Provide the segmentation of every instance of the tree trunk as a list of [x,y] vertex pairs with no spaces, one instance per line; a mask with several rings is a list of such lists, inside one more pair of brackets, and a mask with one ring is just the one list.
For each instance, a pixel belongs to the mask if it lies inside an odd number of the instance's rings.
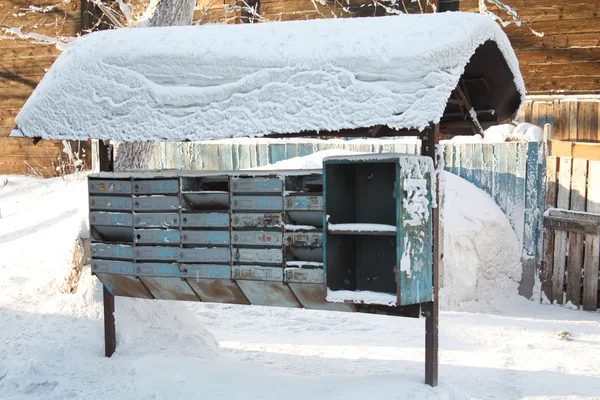
[[[151,15],[147,21],[139,26],[152,27],[191,25],[194,11],[196,0],[152,0],[149,6],[149,11]],[[145,142],[120,142],[115,149],[114,171],[118,171],[148,169],[153,149],[156,144]]]

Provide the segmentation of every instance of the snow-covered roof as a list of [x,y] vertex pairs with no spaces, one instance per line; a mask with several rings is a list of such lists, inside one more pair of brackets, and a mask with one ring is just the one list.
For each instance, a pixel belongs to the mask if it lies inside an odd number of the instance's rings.
[[514,114],[525,91],[517,60],[508,39],[500,27],[490,18],[479,14],[453,12],[421,15],[406,15],[372,18],[332,19],[254,24],[122,29],[92,33],[78,39],[57,59],[15,119],[21,135],[34,137],[81,139],[93,138],[132,141],[184,141],[316,131],[327,131],[384,125],[396,129],[422,129],[442,118],[447,102],[471,58],[482,44],[491,41],[496,44],[512,75],[517,102],[509,111]]

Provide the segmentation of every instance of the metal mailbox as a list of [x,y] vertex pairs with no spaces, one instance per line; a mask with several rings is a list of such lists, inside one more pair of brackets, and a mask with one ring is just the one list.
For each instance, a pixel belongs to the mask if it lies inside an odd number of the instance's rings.
[[210,248],[186,248],[180,249],[180,255],[179,259],[181,262],[192,263],[229,263],[231,258],[230,249],[227,247],[212,247]]
[[179,247],[170,247],[148,246],[135,246],[135,259],[147,261],[151,260],[168,261],[176,261],[180,258],[181,252]]
[[179,209],[180,202],[178,197],[174,196],[164,196],[157,195],[153,196],[141,196],[133,198],[133,209],[137,211],[164,211],[175,210]]
[[179,265],[174,263],[135,263],[135,275],[145,277],[180,277],[181,275]]
[[92,272],[97,273],[104,273],[120,275],[134,275],[135,273],[134,265],[132,262],[124,261],[118,261],[97,259],[93,259],[91,264]]
[[197,227],[216,228],[229,228],[229,213],[184,213],[181,218],[181,226],[185,228]]
[[89,180],[88,187],[89,193],[100,194],[131,194],[131,184],[129,180]]
[[126,213],[122,213],[114,212],[116,213],[104,212],[90,212],[90,224],[93,225],[118,226],[133,226],[133,218],[132,214]]
[[288,246],[297,247],[322,247],[323,243],[323,236],[322,232],[286,232],[285,237],[284,243]]
[[179,227],[179,213],[136,213],[134,219],[135,227],[159,228],[162,227],[162,228]]
[[182,264],[180,267],[182,277],[190,278],[195,279],[231,279],[231,268],[229,265],[211,264]]
[[230,242],[230,235],[228,231],[198,231],[186,230],[181,232],[181,242],[184,244],[216,245],[228,245]]
[[283,181],[278,178],[231,178],[231,193],[281,193],[283,189]]
[[92,257],[96,258],[117,259],[133,259],[133,245],[104,244],[106,243],[91,243],[90,248]]
[[283,263],[283,252],[281,248],[277,249],[253,248],[234,248],[232,251],[232,257],[235,262],[244,263],[256,263],[279,264]]
[[322,196],[315,196],[295,195],[291,195],[285,197],[285,210],[296,210],[300,211],[307,210],[305,211],[319,210],[323,210],[323,203]]
[[232,215],[231,224],[232,228],[281,228],[283,225],[282,213],[234,213]]
[[231,266],[232,275],[232,279],[263,281],[270,281],[283,282],[283,268],[279,267],[271,267],[250,265]]
[[245,196],[231,195],[231,210],[270,210],[276,211],[277,210],[282,210],[283,201],[281,196]]
[[324,272],[322,268],[313,268],[291,267],[286,267],[284,271],[284,282],[305,283],[324,283]]
[[279,231],[234,231],[232,234],[232,245],[242,245],[265,246],[276,246],[281,247],[282,243],[282,238],[283,234]]
[[179,189],[178,180],[174,179],[169,179],[167,180],[139,180],[133,182],[133,193],[138,194],[177,194]]
[[90,210],[132,210],[132,201],[130,197],[103,196],[94,196],[90,195],[89,200],[89,204]]
[[180,236],[180,232],[177,230],[146,229],[145,229],[135,229],[133,233],[134,235],[135,243],[146,244],[179,244],[181,240]]

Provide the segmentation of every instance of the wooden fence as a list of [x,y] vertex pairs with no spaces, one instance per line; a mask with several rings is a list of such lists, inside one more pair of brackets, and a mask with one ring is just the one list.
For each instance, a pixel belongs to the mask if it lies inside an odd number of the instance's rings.
[[[569,302],[574,306],[581,306],[585,310],[595,311],[600,306],[598,288],[599,271],[600,239],[598,227],[600,223],[600,161],[578,158],[549,156],[547,160],[547,174],[546,208],[560,216],[554,220],[555,224],[547,228],[544,235],[544,259],[541,277],[543,290],[550,301],[562,304]],[[596,222],[591,224],[591,232],[585,221]],[[579,213],[570,213],[561,210],[571,210]],[[551,214],[546,222],[550,221]]]

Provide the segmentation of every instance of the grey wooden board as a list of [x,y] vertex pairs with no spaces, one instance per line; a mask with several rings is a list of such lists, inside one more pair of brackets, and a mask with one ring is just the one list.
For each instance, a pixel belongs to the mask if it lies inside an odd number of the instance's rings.
[[283,225],[282,213],[233,213],[231,223],[232,228],[281,228]]
[[[600,255],[600,235],[588,235],[585,239],[586,241],[584,259],[583,306],[583,310],[596,311],[598,307],[598,286]],[[588,170],[588,177],[587,198],[586,205],[587,211],[600,214],[600,161],[589,161]]]
[[133,259],[133,246],[131,245],[107,244],[103,243],[90,243],[91,256],[92,258],[105,259]]
[[[542,289],[548,299],[553,303],[553,283],[552,285],[554,258],[554,248],[555,238],[554,231],[545,228],[543,235],[543,258],[544,262],[541,279],[542,283]],[[546,160],[546,165],[545,209],[556,207],[557,188],[557,157],[553,156],[549,156]]]
[[274,246],[281,248],[283,244],[283,235],[281,231],[234,231],[232,234],[232,245]]
[[231,279],[231,268],[229,265],[219,264],[181,264],[180,266],[181,276],[184,277],[194,279]]
[[251,196],[231,195],[231,209],[241,211],[241,210],[248,211],[277,211],[282,210],[283,203],[281,196]]
[[301,305],[289,287],[282,282],[269,282],[249,281],[239,280],[237,282],[240,288],[250,303],[255,305],[274,306],[297,308],[301,308]]
[[174,194],[178,193],[179,189],[179,185],[178,180],[174,179],[169,179],[167,180],[134,180],[133,185],[133,193],[138,194]]
[[90,179],[88,182],[88,189],[89,193],[98,194],[131,194],[131,182],[128,180],[104,180]]
[[283,269],[281,266],[277,267],[272,266],[252,265],[234,265],[231,270],[232,272],[232,279],[239,280],[273,281],[283,282]]
[[283,189],[283,180],[279,178],[231,178],[231,193],[281,193]]
[[161,228],[179,227],[179,213],[136,213],[134,217],[134,223],[135,227]]
[[309,283],[324,283],[324,274],[323,269],[312,268],[286,267],[284,270],[284,282]]
[[[566,262],[568,234],[564,231],[557,231],[555,234],[554,255],[553,278],[553,299],[560,304],[564,304],[564,283]],[[561,157],[558,178],[558,183],[557,208],[569,209],[571,176],[571,157]]]
[[186,213],[182,214],[181,219],[181,226],[185,228],[190,227],[200,227],[221,228],[225,228],[229,227],[229,214],[224,212],[222,213]]
[[557,231],[563,231],[573,233],[569,236],[575,240],[570,242],[569,255],[572,255],[571,250],[576,251],[578,247],[575,245],[574,241],[582,245],[583,244],[578,236],[585,234],[597,235],[599,233],[600,225],[598,221],[576,218],[566,218],[553,216],[549,216],[544,218],[544,227]]
[[[581,299],[582,275],[584,252],[583,241],[584,237],[582,233],[569,233],[569,245],[567,271],[567,292],[566,299],[576,306],[580,305]],[[571,194],[570,209],[574,211],[585,211],[586,206],[587,160],[575,158],[572,164],[572,171]],[[599,233],[597,228],[594,233]]]
[[184,244],[214,245],[228,245],[230,242],[230,236],[228,231],[215,230],[207,231],[186,230],[181,232],[181,242]]
[[109,211],[114,210],[118,211],[122,210],[125,211],[132,210],[132,201],[131,197],[127,197],[107,196],[89,195],[89,206],[90,210],[105,210]]
[[137,277],[97,273],[96,275],[98,278],[109,291],[109,292],[115,296],[131,297],[136,298],[153,299],[152,295]]
[[179,278],[168,278],[162,277],[158,278],[154,277],[140,277],[140,279],[156,299],[165,300],[196,301],[201,301],[186,281]]
[[304,308],[311,309],[334,311],[340,311],[351,312],[356,311],[356,307],[351,304],[326,302],[325,297],[325,285],[322,283],[315,283],[311,284],[303,283],[289,283],[288,285],[296,297]]
[[141,196],[133,198],[133,209],[136,211],[167,211],[178,210],[180,205],[179,196],[165,196],[155,195],[153,196]]
[[180,244],[180,233],[178,230],[168,229],[134,229],[134,237],[135,243],[144,244]]
[[90,224],[93,225],[121,226],[133,226],[133,215],[129,213],[107,212],[90,212]]
[[231,280],[217,279],[192,279],[188,278],[187,281],[190,286],[202,301],[209,302],[220,303],[241,304],[248,305],[250,303],[241,290],[236,282]]

